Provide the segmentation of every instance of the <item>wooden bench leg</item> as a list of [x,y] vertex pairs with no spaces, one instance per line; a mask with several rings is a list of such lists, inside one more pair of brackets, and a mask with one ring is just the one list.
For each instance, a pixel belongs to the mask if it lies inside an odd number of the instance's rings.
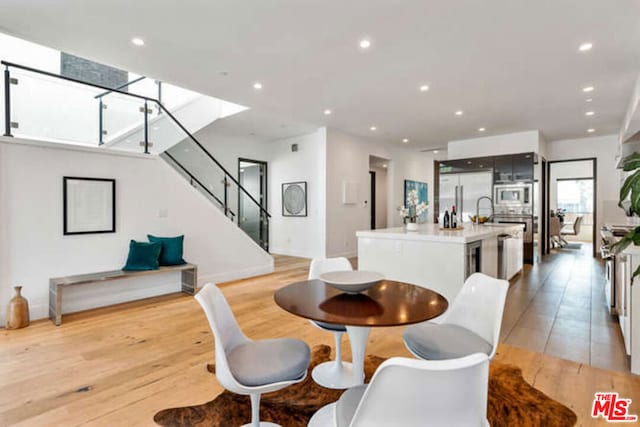
[[61,324],[62,310],[62,288],[54,284],[50,284],[49,301],[49,317],[57,327]]

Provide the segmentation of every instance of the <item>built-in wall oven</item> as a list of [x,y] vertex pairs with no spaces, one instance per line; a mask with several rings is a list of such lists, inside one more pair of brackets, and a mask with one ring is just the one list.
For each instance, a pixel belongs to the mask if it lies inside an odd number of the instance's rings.
[[498,207],[515,207],[522,208],[526,207],[531,208],[533,203],[532,185],[524,183],[513,183],[515,184],[494,185],[494,204]]

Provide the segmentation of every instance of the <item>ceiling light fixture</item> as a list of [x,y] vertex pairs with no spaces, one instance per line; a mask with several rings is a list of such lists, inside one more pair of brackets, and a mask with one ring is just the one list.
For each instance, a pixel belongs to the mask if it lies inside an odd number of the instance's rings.
[[587,86],[582,88],[582,91],[586,93],[594,91],[594,86]]
[[433,150],[434,155],[435,154],[438,154],[440,152],[437,150]]
[[371,126],[370,129],[372,131],[376,131],[377,129],[377,127],[375,126]]
[[592,116],[596,113],[593,111],[588,111],[584,114],[587,116]]
[[593,100],[593,98],[588,98],[584,101],[588,102],[592,102]]
[[592,43],[586,42],[588,43],[584,43],[579,46],[579,51],[584,52],[588,51],[592,49],[593,45]]
[[409,139],[407,138],[405,138],[401,141],[404,143],[408,143],[409,141]]
[[253,84],[253,88],[257,90],[261,90],[263,87],[261,83],[260,82],[256,82]]
[[134,45],[139,46],[144,46],[145,43],[143,39],[138,37],[135,37],[131,39],[131,41]]
[[425,92],[429,90],[429,86],[427,85],[421,85],[419,88],[419,89],[421,92]]
[[586,131],[589,133],[591,133],[595,132],[595,129],[594,128],[590,128]]
[[325,115],[331,115],[332,113],[333,112],[329,109],[325,109],[324,112]]
[[480,132],[484,132],[486,129],[483,127],[479,127],[481,128],[478,128],[479,133]]
[[465,113],[461,110],[459,110],[455,112],[455,115],[457,116],[461,116]]
[[387,164],[383,164],[382,166],[383,168],[387,168]]
[[371,47],[371,41],[367,39],[362,39],[359,43],[359,47],[362,49],[367,49]]

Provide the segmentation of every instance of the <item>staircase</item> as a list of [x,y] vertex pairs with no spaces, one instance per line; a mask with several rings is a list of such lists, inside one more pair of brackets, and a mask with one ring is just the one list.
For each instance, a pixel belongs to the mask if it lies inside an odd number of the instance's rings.
[[[264,233],[246,233],[264,250],[268,252],[268,232],[270,215],[264,204],[256,200],[257,196],[250,193],[239,182],[195,137],[194,133],[216,120],[244,111],[246,107],[140,77],[118,88],[110,88],[13,63],[2,61],[4,67],[5,119],[4,135],[56,141],[89,144],[91,139],[86,135],[95,134],[94,145],[99,147],[158,155],[170,165],[213,204],[220,209],[228,219],[238,225],[239,218],[232,202],[236,200],[252,206],[259,214],[259,227]],[[23,107],[25,99],[34,92],[34,87],[44,92],[56,92],[59,97],[74,99],[74,106],[68,110],[84,114],[82,122],[94,123],[86,113],[93,108],[97,111],[94,132],[75,133],[71,139],[67,130],[74,126],[61,126],[59,114],[69,114],[59,108],[51,110],[51,103],[30,103],[29,116]],[[51,117],[51,126],[42,126],[43,119],[35,126],[33,115],[39,113],[38,107],[43,118]],[[157,88],[156,98],[148,94]]]

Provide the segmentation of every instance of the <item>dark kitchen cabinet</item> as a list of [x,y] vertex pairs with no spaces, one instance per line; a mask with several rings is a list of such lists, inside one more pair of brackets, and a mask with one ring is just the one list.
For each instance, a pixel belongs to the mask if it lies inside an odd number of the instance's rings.
[[504,183],[508,183],[513,181],[513,160],[511,155],[504,156],[496,156],[494,159],[494,182],[497,184]]
[[494,182],[497,184],[516,182],[531,182],[534,178],[533,174],[534,154],[532,153],[522,153],[522,154],[499,156],[495,157],[494,162]]
[[523,153],[521,154],[513,155],[513,181],[525,181],[530,182],[534,180],[534,153]]

